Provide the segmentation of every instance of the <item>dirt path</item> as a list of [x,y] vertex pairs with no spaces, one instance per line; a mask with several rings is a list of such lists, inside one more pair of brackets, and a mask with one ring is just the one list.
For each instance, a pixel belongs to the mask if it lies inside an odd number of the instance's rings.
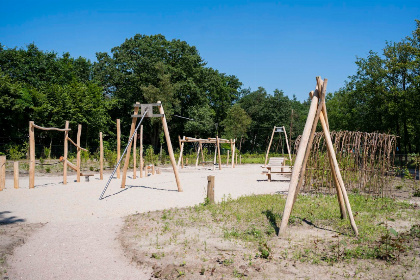
[[6,179],[6,188],[0,195],[0,210],[6,213],[2,219],[26,223],[48,223],[36,232],[20,247],[16,248],[13,255],[7,259],[8,264],[7,275],[10,279],[150,279],[151,269],[139,268],[131,264],[129,259],[125,257],[117,237],[122,225],[122,218],[129,214],[178,207],[192,206],[204,201],[208,175],[215,175],[215,197],[218,202],[225,196],[237,197],[244,195],[287,191],[288,181],[266,182],[258,165],[246,165],[220,171],[188,169],[181,170],[181,179],[184,191],[180,193],[176,192],[176,186],[173,174],[168,170],[159,175],[134,180],[129,178],[125,189],[119,188],[120,180],[113,179],[103,201],[98,200],[108,177],[103,181],[98,180],[97,176],[89,182],[74,183],[75,175],[70,176],[66,186],[62,185],[62,177],[36,177],[36,188],[29,191],[27,177],[21,180],[21,189],[15,190],[11,179]]

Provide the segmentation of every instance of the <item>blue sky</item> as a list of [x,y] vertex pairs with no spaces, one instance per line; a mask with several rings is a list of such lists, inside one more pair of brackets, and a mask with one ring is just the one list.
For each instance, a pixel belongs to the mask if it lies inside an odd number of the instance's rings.
[[210,66],[224,73],[237,76],[245,86],[255,90],[261,85],[271,94],[276,88],[283,90],[290,98],[294,93],[300,101],[306,99],[309,91],[314,89],[316,75],[329,79],[328,91],[334,91],[343,86],[347,77],[354,74],[356,57],[366,57],[370,49],[380,53],[387,41],[398,41],[407,36],[415,29],[415,19],[420,19],[420,1],[231,1],[227,0],[143,1],[16,1],[2,0],[0,15],[0,43],[8,47],[23,47],[33,42],[42,50],[54,51],[60,54],[67,51],[74,57],[83,56],[95,62],[95,52],[110,52],[112,47],[120,45],[126,39],[138,34],[163,34],[168,40],[179,39],[197,47],[202,57]]

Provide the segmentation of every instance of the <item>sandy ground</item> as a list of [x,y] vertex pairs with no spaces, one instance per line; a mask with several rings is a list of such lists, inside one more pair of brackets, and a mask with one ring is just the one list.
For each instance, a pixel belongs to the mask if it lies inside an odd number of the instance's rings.
[[132,179],[132,170],[129,174],[125,189],[120,188],[121,179],[113,179],[103,199],[98,200],[110,174],[104,176],[104,180],[99,180],[99,174],[91,178],[90,182],[75,182],[76,177],[74,173],[69,174],[67,186],[62,184],[62,176],[37,176],[35,182],[35,189],[28,190],[28,176],[20,179],[20,189],[13,189],[13,178],[6,178],[6,189],[0,193],[0,210],[3,214],[0,222],[45,223],[47,224],[30,236],[23,245],[14,250],[14,254],[7,259],[8,267],[6,275],[11,279],[150,279],[151,270],[137,268],[125,255],[117,238],[126,215],[175,207],[191,206],[203,202],[206,196],[208,175],[215,175],[215,199],[220,202],[226,195],[234,198],[245,195],[282,192],[286,192],[288,188],[288,178],[275,177],[279,181],[267,182],[265,176],[261,174],[261,165],[242,165],[233,169],[229,167],[214,171],[208,168],[185,168],[180,171],[183,192],[178,193],[173,172],[169,169],[163,169],[162,174],[142,178]]

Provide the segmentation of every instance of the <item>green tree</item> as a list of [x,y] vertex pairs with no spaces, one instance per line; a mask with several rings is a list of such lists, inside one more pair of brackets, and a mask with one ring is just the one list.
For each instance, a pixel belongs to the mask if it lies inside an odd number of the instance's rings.
[[252,121],[244,109],[241,108],[239,104],[234,104],[228,111],[225,119],[220,124],[224,127],[224,137],[231,139],[241,139],[246,136],[246,134],[250,126]]

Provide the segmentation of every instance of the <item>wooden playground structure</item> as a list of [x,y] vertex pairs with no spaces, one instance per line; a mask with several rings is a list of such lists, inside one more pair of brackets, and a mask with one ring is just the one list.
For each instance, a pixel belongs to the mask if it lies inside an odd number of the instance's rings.
[[358,231],[352,212],[344,184],[337,161],[336,154],[331,139],[325,102],[325,96],[327,84],[327,79],[322,80],[320,77],[316,77],[316,87],[315,91],[310,92],[311,103],[308,115],[297,153],[293,168],[286,202],[279,232],[279,235],[285,232],[291,213],[294,204],[297,198],[297,194],[302,186],[307,163],[318,123],[320,120],[327,145],[329,161],[333,175],[342,219],[346,217],[346,208],[347,210],[351,225],[357,237]]
[[[187,137],[183,136],[182,140],[178,135],[180,147],[180,153],[178,161],[178,167],[184,168],[183,155],[184,143],[198,143],[197,153],[195,166],[197,167],[199,164],[200,152],[201,154],[202,160],[201,162],[204,166],[205,162],[206,164],[203,151],[203,144],[215,144],[215,154],[213,163],[213,167],[217,166],[216,165],[216,157],[217,155],[219,170],[222,170],[221,155],[220,148],[220,144],[227,143],[225,144],[230,144],[230,149],[232,157],[232,168],[235,168],[235,163],[234,159],[236,147],[235,146],[235,140],[229,139],[231,140],[219,138],[216,135],[216,138],[198,139],[200,138]],[[229,164],[229,151],[228,149],[227,161],[226,166],[230,165]]]
[[262,174],[267,176],[268,181],[271,182],[273,174],[291,174],[291,166],[285,166],[286,161],[284,157],[270,157],[269,159],[269,154],[275,133],[280,133],[280,141],[282,132],[286,143],[290,164],[292,159],[291,156],[286,130],[284,126],[278,127],[274,126],[268,147],[266,153],[264,166],[261,166],[266,170],[263,170]]

